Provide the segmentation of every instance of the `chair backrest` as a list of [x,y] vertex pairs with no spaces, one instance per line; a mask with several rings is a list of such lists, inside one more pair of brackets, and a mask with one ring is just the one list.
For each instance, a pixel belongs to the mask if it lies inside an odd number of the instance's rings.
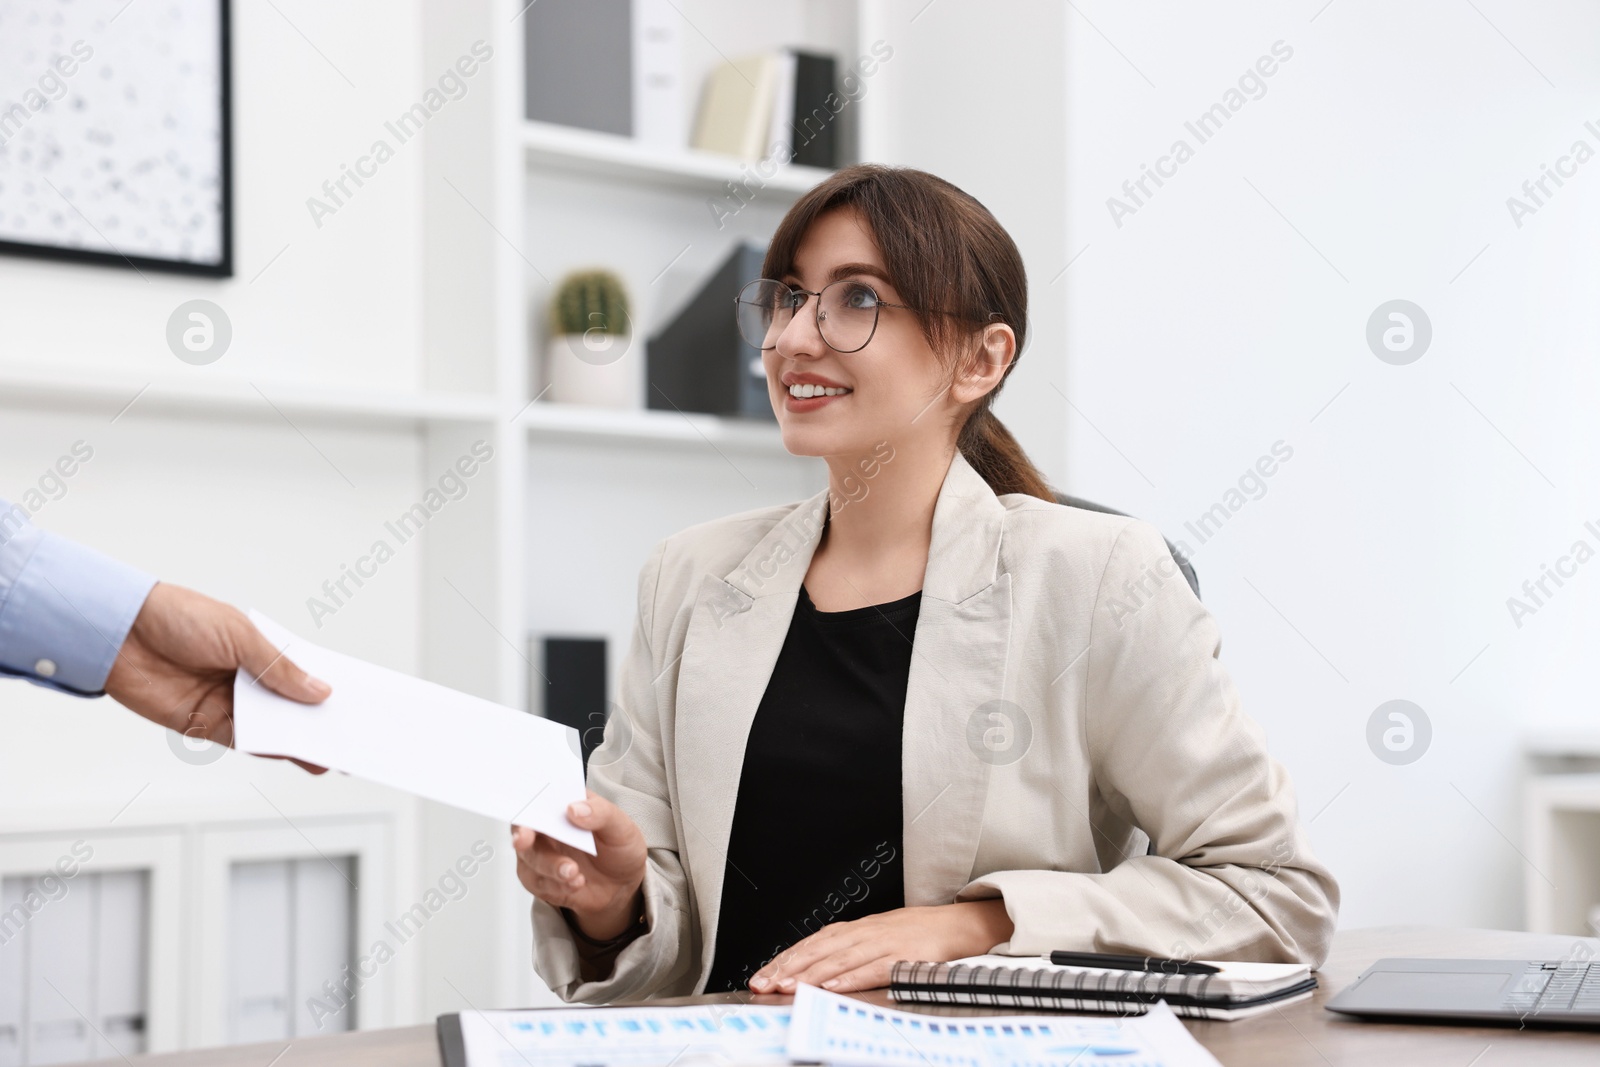
[[[1126,516],[1127,514],[1099,504],[1052,490],[1057,502],[1067,506],[1109,514]],[[1166,544],[1175,562],[1182,572],[1195,595],[1199,599],[1200,589],[1197,574],[1189,561],[1167,539]]]

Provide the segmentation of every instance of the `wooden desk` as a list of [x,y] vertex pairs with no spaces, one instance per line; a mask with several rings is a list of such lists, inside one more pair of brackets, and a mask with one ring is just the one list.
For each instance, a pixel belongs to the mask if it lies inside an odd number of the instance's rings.
[[[1313,1000],[1240,1022],[1185,1020],[1192,1033],[1227,1067],[1277,1067],[1393,1064],[1408,1067],[1496,1067],[1526,1064],[1600,1064],[1600,1032],[1525,1030],[1495,1027],[1433,1026],[1352,1021],[1325,1011],[1321,1005],[1375,960],[1387,956],[1561,958],[1578,938],[1505,931],[1394,927],[1339,932]],[[441,1067],[433,1025],[426,1025],[303,1039],[288,1044],[275,1043],[139,1057],[129,1062],[137,1067],[369,1067]],[[732,994],[658,1002],[665,1003],[731,1001],[749,999]],[[886,993],[875,992],[863,998],[890,1004]],[[1600,952],[1600,942],[1590,938],[1590,945]]]

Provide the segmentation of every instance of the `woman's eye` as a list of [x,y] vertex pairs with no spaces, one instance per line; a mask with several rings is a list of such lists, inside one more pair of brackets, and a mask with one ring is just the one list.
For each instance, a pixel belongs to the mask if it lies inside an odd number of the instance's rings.
[[873,308],[877,302],[876,294],[870,289],[864,286],[851,285],[846,288],[844,303],[847,308]]

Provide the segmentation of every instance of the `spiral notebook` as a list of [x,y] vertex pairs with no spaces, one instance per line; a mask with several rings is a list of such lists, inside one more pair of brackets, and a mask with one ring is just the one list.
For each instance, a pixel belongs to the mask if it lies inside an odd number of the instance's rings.
[[1155,1002],[1165,1000],[1176,1014],[1196,1018],[1231,1020],[1258,1014],[1310,997],[1318,982],[1307,965],[1246,962],[1210,962],[1221,970],[1216,974],[1192,975],[1057,965],[1045,958],[988,955],[943,963],[901,961],[892,967],[890,993],[897,1002],[1142,1014]]

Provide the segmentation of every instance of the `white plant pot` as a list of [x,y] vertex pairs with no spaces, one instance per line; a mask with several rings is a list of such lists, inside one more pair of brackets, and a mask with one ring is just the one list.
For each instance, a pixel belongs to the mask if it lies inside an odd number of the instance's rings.
[[546,348],[544,370],[548,391],[544,398],[551,402],[614,408],[636,409],[642,406],[642,355],[632,351],[633,335],[613,334],[592,330],[582,334],[562,334],[551,336]]

